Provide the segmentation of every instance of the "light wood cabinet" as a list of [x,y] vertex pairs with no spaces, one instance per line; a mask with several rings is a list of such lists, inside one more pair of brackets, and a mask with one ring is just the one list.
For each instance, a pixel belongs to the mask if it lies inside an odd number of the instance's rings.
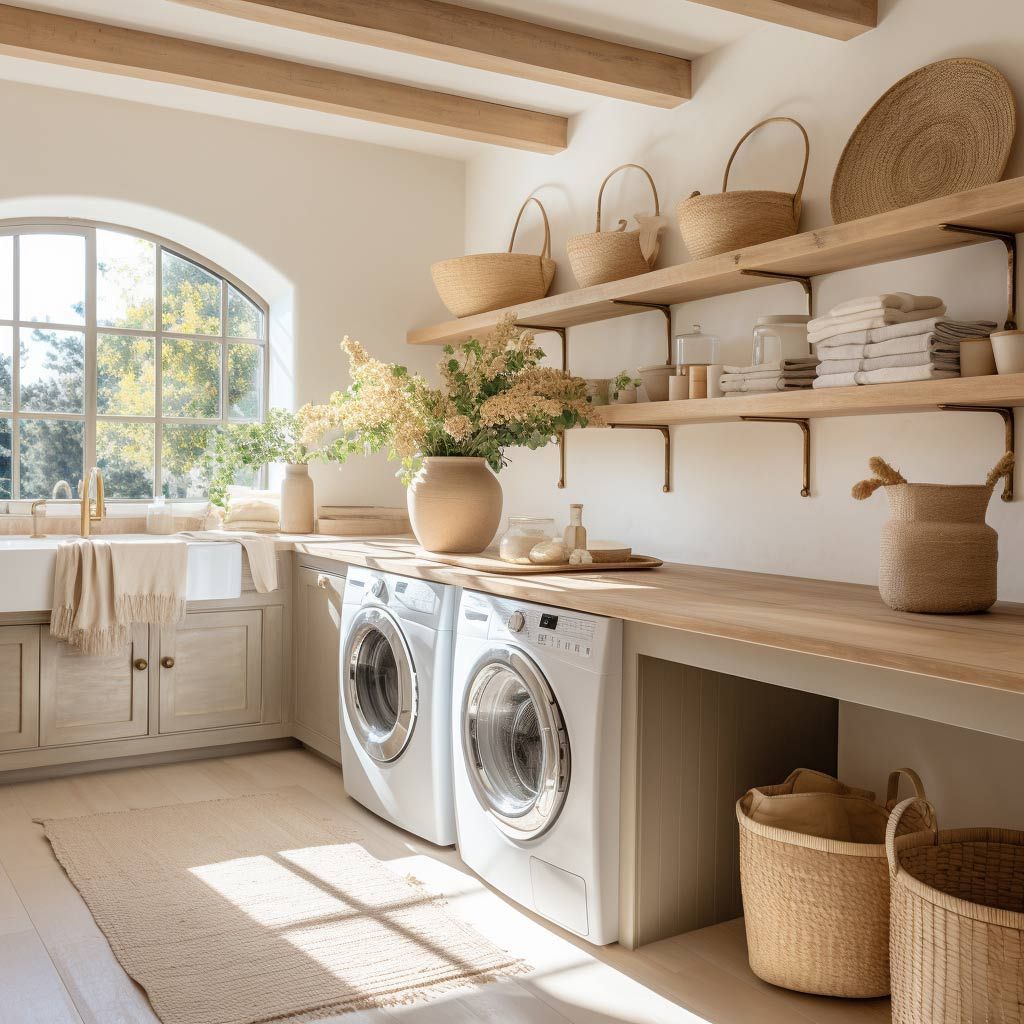
[[2,626],[0,630],[0,751],[18,750],[38,746],[39,740],[39,626]]
[[263,719],[263,612],[258,609],[189,613],[180,625],[159,631],[159,730],[162,734],[257,724]]
[[40,745],[48,746],[141,736],[148,732],[149,636],[148,627],[138,626],[132,629],[130,642],[119,652],[107,656],[85,655],[76,648],[54,638],[44,629],[41,638],[39,683],[40,725]]
[[339,662],[340,626],[345,577],[301,566],[296,574],[294,597],[294,720],[299,738],[335,761],[340,759],[339,695]]

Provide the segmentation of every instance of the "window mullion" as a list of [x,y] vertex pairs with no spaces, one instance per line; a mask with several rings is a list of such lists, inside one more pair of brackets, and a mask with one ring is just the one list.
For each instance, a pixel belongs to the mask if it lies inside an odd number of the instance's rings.
[[97,392],[98,388],[97,321],[97,245],[95,228],[90,228],[86,233],[86,292],[85,359],[85,391],[84,400],[85,422],[83,481],[91,468],[97,464],[96,439]]
[[[14,327],[12,346],[12,481],[11,491],[12,498],[20,498],[20,329]],[[20,317],[20,236],[13,235],[13,314],[16,324]]]
[[155,410],[154,495],[163,495],[162,466],[163,421],[162,408],[162,366],[163,308],[162,275],[163,246],[158,244],[156,248],[155,347]]

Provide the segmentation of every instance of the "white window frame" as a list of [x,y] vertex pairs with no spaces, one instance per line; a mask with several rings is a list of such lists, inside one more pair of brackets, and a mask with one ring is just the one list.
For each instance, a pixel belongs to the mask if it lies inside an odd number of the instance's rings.
[[[73,219],[45,219],[0,220],[0,236],[13,236],[13,319],[0,319],[0,326],[13,328],[12,400],[10,412],[0,410],[0,418],[12,420],[12,502],[52,497],[48,495],[20,496],[20,424],[23,419],[84,422],[84,450],[83,477],[96,463],[96,427],[98,422],[139,423],[155,425],[154,496],[162,494],[162,448],[164,424],[179,424],[215,428],[219,426],[263,421],[267,414],[270,378],[269,305],[258,293],[212,261],[175,242],[135,228],[104,222]],[[86,253],[85,325],[20,320],[20,236],[31,234],[66,234],[85,238]],[[153,330],[97,326],[97,255],[96,234],[98,230],[116,232],[150,241],[155,244],[155,322]],[[85,335],[84,413],[21,411],[19,331],[36,329],[72,332]],[[154,417],[99,415],[97,411],[97,346],[100,333],[153,339],[156,372]],[[176,417],[162,415],[162,343],[164,339],[216,341],[221,345],[220,376],[220,417],[208,419]],[[163,330],[162,264],[165,251],[195,264],[221,280],[221,330],[219,335],[198,335]],[[259,416],[250,419],[228,418],[228,345],[249,344],[263,349],[262,375]],[[260,339],[234,338],[227,334],[229,285],[261,310],[263,329]],[[153,497],[136,499],[111,496],[112,501],[138,504],[151,502]],[[195,497],[167,499],[182,502],[201,500]]]

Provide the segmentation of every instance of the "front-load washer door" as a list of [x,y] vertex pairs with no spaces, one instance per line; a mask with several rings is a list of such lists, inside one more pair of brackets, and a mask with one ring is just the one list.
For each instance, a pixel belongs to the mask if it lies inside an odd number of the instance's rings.
[[410,652],[396,620],[385,609],[365,608],[357,613],[352,622],[342,661],[344,676],[343,695],[346,717],[359,744],[375,760],[381,763],[393,762],[400,757],[410,740],[417,719],[418,697],[415,672]]
[[537,667],[526,656],[512,649],[495,649],[487,652],[471,671],[463,707],[463,750],[468,776],[479,802],[502,832],[517,840],[536,839],[555,823],[568,791],[571,761],[569,741],[563,718],[552,690]]

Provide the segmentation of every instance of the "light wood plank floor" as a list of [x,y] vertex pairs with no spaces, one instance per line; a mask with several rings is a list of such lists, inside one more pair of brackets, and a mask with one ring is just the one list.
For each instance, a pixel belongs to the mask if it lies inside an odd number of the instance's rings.
[[333,1018],[339,1024],[574,1024],[846,1024],[888,1024],[888,1001],[834,1001],[788,993],[757,981],[746,966],[742,922],[732,922],[628,952],[616,946],[597,950],[507,902],[481,883],[452,852],[428,845],[370,815],[346,796],[338,768],[304,750],[296,749],[155,767],[130,769],[0,787],[0,1024],[152,1024],[157,1020],[143,992],[124,974],[84,903],[59,866],[34,818],[153,806],[270,791],[286,791],[300,804],[358,829],[365,849],[398,871],[411,874],[446,896],[453,912],[534,966],[533,972],[454,997],[440,997],[421,1004]]

